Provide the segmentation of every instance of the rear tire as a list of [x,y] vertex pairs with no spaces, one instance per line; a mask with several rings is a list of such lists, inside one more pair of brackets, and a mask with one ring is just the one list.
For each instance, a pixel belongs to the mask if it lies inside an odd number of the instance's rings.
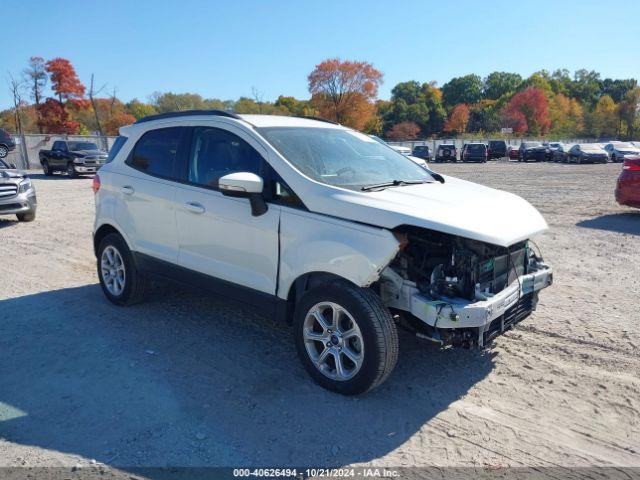
[[9,151],[7,147],[3,145],[0,145],[0,159],[6,158],[8,155]]
[[[399,345],[396,327],[388,310],[382,304],[378,296],[370,290],[358,287],[345,281],[336,280],[316,287],[306,292],[296,306],[293,326],[294,340],[299,358],[310,376],[321,386],[329,390],[346,395],[356,395],[372,390],[384,382],[393,370],[397,362]],[[320,313],[323,324],[318,319],[318,312]],[[336,317],[334,311],[339,312]]]
[[16,216],[19,222],[31,222],[35,220],[36,216],[36,212],[34,211],[30,211],[25,213],[17,214]]
[[122,237],[118,234],[113,233],[104,237],[99,245],[97,253],[97,268],[100,284],[107,299],[113,303],[121,306],[132,305],[142,301],[146,288],[147,280],[137,269],[130,250]]

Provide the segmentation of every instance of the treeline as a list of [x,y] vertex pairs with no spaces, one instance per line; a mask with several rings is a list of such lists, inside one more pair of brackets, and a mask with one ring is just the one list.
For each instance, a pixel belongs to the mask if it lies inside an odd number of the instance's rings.
[[[33,56],[21,76],[9,78],[14,108],[0,112],[0,127],[25,132],[86,134],[97,133],[116,135],[119,127],[151,114],[190,109],[220,109],[243,114],[269,114],[322,117],[394,140],[407,140],[445,135],[453,136],[468,134],[497,135],[505,128],[511,128],[516,135],[563,137],[577,136],[635,138],[640,130],[640,90],[636,79],[602,79],[597,71],[578,70],[572,76],[567,70],[539,71],[525,79],[516,73],[494,72],[483,78],[474,74],[454,78],[440,87],[434,82],[403,81],[392,88],[390,100],[377,99],[384,74],[366,62],[330,59],[318,64],[308,76],[309,100],[282,95],[274,101],[264,101],[260,92],[254,88],[250,96],[232,100],[208,99],[193,93],[153,93],[146,102],[135,99],[125,103],[118,99],[116,89],[105,95],[105,87],[97,88],[92,75],[88,90],[79,79],[71,63],[60,57],[49,61]],[[48,84],[53,95],[48,98],[43,95]]]

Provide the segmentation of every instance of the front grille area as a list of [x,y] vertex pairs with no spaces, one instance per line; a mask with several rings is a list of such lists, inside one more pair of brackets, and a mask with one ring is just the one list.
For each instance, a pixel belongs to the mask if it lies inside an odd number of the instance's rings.
[[19,209],[23,206],[19,203],[10,203],[12,204],[8,204],[0,205],[0,212],[7,211],[12,211],[18,209]]
[[501,316],[495,319],[490,323],[489,327],[483,334],[485,344],[492,339],[504,332],[530,315],[533,310],[533,293],[529,293],[522,296],[515,305],[511,307]]
[[13,197],[13,196],[17,195],[18,190],[18,186],[15,184],[0,184],[0,199],[4,199]]

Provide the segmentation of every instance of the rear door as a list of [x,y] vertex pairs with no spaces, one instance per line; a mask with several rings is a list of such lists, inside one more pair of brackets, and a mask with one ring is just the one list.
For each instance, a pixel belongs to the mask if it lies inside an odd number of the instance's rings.
[[126,161],[127,168],[114,175],[113,184],[118,197],[117,220],[127,233],[135,251],[172,263],[177,263],[178,249],[175,215],[175,200],[178,159],[185,154],[188,127],[168,127],[148,131],[140,137]]

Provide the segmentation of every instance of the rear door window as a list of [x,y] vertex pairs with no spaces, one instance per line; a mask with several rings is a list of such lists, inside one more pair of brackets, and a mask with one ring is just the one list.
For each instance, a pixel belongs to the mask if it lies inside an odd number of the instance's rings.
[[169,127],[148,131],[137,142],[127,162],[128,165],[138,170],[151,175],[164,178],[172,179],[176,179],[176,166],[177,160],[186,129],[185,127]]

